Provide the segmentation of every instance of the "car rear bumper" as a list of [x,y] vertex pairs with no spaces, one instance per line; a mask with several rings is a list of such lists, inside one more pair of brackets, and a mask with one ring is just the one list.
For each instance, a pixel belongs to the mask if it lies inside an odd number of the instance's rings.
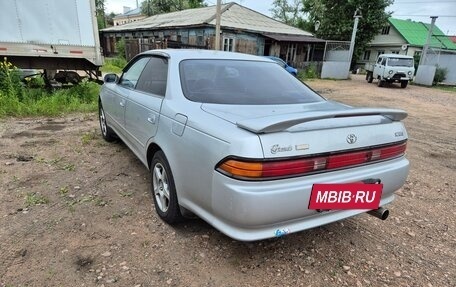
[[271,181],[251,182],[232,179],[215,171],[213,178],[212,201],[212,213],[200,214],[203,218],[225,234],[233,238],[244,241],[251,241],[274,237],[278,230],[285,230],[290,233],[304,230],[333,222],[359,214],[368,210],[341,210],[319,213],[314,210],[309,210],[308,207],[311,190],[314,183],[344,183],[355,182],[369,178],[380,178],[384,186],[380,206],[390,203],[394,198],[393,193],[405,183],[409,169],[409,161],[404,157],[394,160],[366,166],[302,177]]

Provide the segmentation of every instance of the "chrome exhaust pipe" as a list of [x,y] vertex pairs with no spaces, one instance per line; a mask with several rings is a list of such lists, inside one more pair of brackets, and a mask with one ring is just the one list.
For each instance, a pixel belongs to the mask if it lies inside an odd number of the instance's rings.
[[372,210],[367,212],[368,214],[378,218],[382,220],[386,220],[388,218],[389,214],[389,210],[385,208],[381,207],[375,210]]

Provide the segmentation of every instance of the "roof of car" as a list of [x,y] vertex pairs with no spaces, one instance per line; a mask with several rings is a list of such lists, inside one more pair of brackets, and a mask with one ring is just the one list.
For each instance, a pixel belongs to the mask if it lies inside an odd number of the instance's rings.
[[192,49],[158,49],[156,50],[150,50],[142,53],[143,55],[146,54],[160,55],[168,57],[179,61],[189,59],[220,59],[241,60],[262,61],[269,62],[273,61],[270,59],[253,55],[246,54],[233,52],[219,51],[214,50]]

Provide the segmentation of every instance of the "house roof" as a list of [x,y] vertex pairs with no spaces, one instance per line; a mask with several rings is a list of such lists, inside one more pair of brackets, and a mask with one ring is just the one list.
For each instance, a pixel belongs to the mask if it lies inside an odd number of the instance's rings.
[[[425,45],[429,31],[431,25],[426,23],[412,21],[410,20],[404,20],[392,18],[388,18],[390,23],[401,35],[410,45],[415,46],[419,46],[421,47]],[[436,25],[434,25],[430,42],[430,46],[445,49],[456,50],[456,44],[451,41]]]
[[[313,37],[311,33],[302,30],[285,24],[279,21],[275,20],[260,13],[233,2],[225,4],[221,6],[221,26],[224,28],[229,28],[262,33],[270,33],[294,35],[308,36]],[[164,28],[193,26],[204,25],[211,25],[215,26],[216,22],[216,5],[201,8],[189,9],[170,13],[154,15],[142,20],[120,26],[115,26],[101,30],[107,32],[115,32],[137,30],[154,30]]]

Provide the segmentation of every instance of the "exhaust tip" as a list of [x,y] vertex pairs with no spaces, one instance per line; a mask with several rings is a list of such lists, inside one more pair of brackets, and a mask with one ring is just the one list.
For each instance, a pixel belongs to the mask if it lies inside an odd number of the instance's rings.
[[375,210],[372,210],[366,213],[382,220],[386,220],[388,218],[389,214],[389,210],[385,208],[381,207]]

